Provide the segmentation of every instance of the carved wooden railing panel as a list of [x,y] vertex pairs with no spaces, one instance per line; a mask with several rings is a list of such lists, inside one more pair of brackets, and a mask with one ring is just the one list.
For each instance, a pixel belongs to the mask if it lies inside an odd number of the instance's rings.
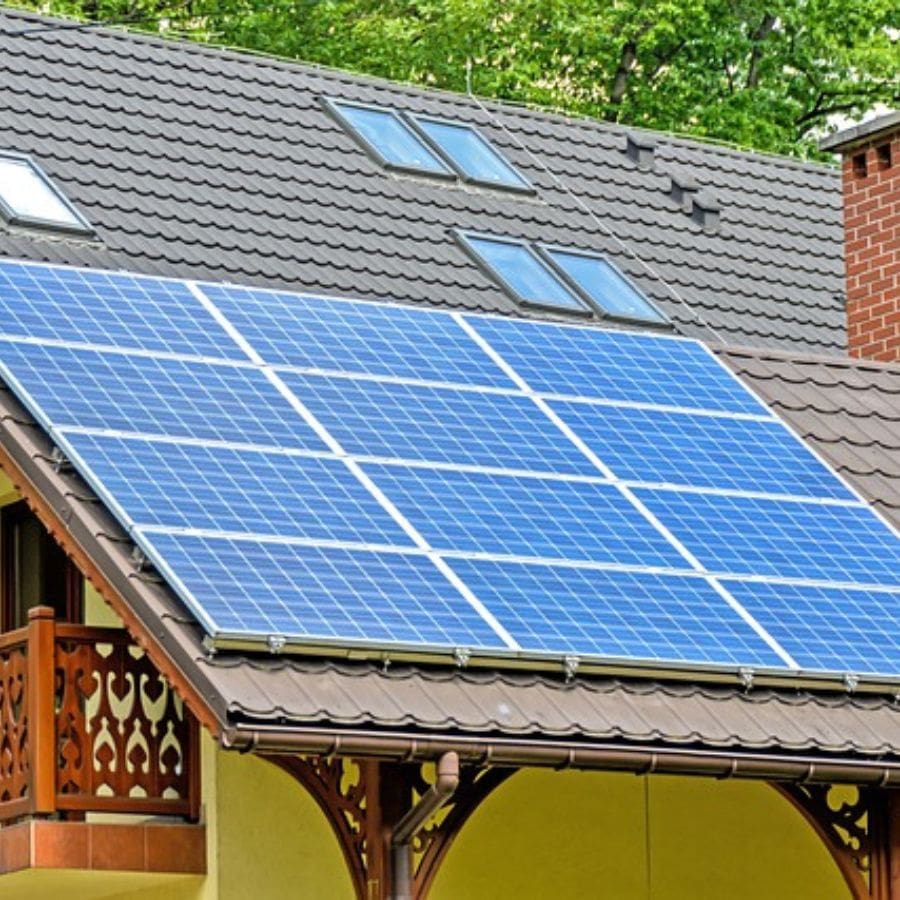
[[31,611],[28,629],[0,636],[0,821],[31,814],[48,815],[98,811],[199,817],[199,725],[148,659],[124,631],[54,623],[51,610],[43,607]]
[[58,624],[56,631],[56,658],[55,681],[57,748],[57,808],[81,811],[85,809],[192,815],[191,777],[196,774],[196,726],[186,709],[141,649],[134,645],[125,631]]
[[27,632],[25,628],[15,632],[0,636],[0,817],[6,818],[22,814],[27,811],[29,803],[29,762],[27,750],[28,722],[26,695],[26,676],[27,658],[26,654]]

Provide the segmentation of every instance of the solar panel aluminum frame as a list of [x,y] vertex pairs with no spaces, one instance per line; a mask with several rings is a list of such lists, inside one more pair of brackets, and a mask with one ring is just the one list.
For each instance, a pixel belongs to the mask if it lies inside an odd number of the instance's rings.
[[[469,123],[440,117],[404,111],[401,116],[413,128],[415,132],[447,165],[453,169],[462,182],[488,188],[532,196],[537,195],[537,189],[518,169],[485,138],[475,126]],[[421,121],[467,129],[485,146],[493,153],[500,157],[505,164],[513,171],[523,184],[519,185],[506,182],[500,183],[481,179],[469,175],[418,125]]]
[[[549,268],[542,257],[536,252],[531,242],[525,239],[520,239],[464,229],[450,228],[451,235],[479,269],[484,274],[497,284],[520,306],[524,308],[566,316],[573,316],[585,319],[597,317],[597,307],[592,303],[587,302],[580,291],[573,291],[568,282],[560,280],[555,268]],[[524,249],[558,281],[575,299],[583,304],[584,309],[562,307],[548,303],[535,302],[522,296],[499,271],[495,270],[475,249],[469,242],[469,237],[520,247]]]
[[88,221],[45,172],[32,156],[14,151],[0,150],[0,157],[26,164],[47,189],[73,217],[80,224],[74,225],[52,219],[20,215],[7,204],[0,193],[0,216],[7,221],[10,225],[58,232],[90,238],[96,237],[96,231]]
[[482,650],[459,646],[396,643],[388,647],[351,639],[322,638],[314,640],[275,634],[250,637],[246,634],[221,631],[207,634],[201,640],[208,653],[228,652],[259,653],[266,650],[274,655],[322,657],[388,665],[396,663],[452,665],[462,669],[496,669],[551,674],[555,671],[567,678],[584,675],[698,682],[712,685],[735,684],[743,686],[823,690],[844,692],[883,694],[887,688],[894,694],[900,685],[900,677],[892,675],[864,674],[857,676],[846,673],[777,667],[631,659],[626,657],[605,657],[544,651]]
[[[326,110],[342,129],[346,131],[369,157],[381,167],[389,171],[435,179],[448,183],[456,182],[459,176],[455,169],[448,164],[444,154],[436,152],[430,141],[424,140],[418,129],[412,129],[407,121],[392,108],[334,97],[321,96],[320,101]],[[446,172],[437,171],[410,165],[399,164],[386,159],[358,130],[349,119],[342,115],[340,105],[373,111],[388,115],[411,133],[413,137],[421,142],[445,168]]]
[[[674,331],[674,325],[668,315],[654,302],[646,294],[623,270],[604,254],[556,244],[541,243],[534,244],[534,251],[562,282],[595,310],[598,316],[605,321],[619,322],[662,331]],[[659,320],[648,319],[612,313],[605,309],[585,291],[552,257],[552,251],[593,259],[598,259],[607,265],[660,316]]]

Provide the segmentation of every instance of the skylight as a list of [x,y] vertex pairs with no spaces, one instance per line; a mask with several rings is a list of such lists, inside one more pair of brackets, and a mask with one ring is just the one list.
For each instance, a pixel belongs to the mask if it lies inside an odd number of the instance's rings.
[[332,100],[327,102],[330,107],[378,162],[387,167],[445,177],[453,177],[453,172],[393,110]]
[[32,226],[90,234],[93,230],[87,222],[75,209],[32,159],[24,155],[10,152],[0,152],[0,215],[12,224]]
[[593,313],[614,319],[660,325],[670,324],[668,318],[629,280],[610,262],[601,256],[574,249],[540,244],[532,245],[524,241],[491,235],[456,231],[457,237],[485,270],[520,304],[558,311],[588,315]]
[[421,131],[433,142],[465,180],[488,185],[527,191],[533,191],[532,187],[477,130],[467,125],[413,115],[412,119]]
[[607,260],[591,254],[555,247],[542,247],[544,251],[562,272],[608,316],[645,322],[667,323],[667,317],[659,310]]
[[588,315],[592,309],[579,296],[568,288],[526,244],[519,241],[466,233],[460,235],[465,244],[518,302],[527,305]]

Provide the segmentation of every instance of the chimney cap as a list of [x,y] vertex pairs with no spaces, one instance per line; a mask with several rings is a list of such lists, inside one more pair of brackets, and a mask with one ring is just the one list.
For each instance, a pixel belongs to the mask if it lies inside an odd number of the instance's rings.
[[827,136],[819,141],[818,148],[823,151],[844,152],[859,144],[873,142],[882,136],[892,132],[900,132],[900,110],[885,113],[885,114]]

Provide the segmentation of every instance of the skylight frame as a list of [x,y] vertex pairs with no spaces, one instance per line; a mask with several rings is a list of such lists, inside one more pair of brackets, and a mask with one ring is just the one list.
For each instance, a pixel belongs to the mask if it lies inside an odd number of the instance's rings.
[[[459,177],[455,169],[449,165],[443,153],[437,152],[434,146],[394,108],[335,97],[321,97],[321,102],[336,121],[356,142],[371,159],[386,170],[436,179],[447,182],[455,182]],[[434,170],[417,166],[397,163],[387,159],[359,130],[349,118],[342,114],[341,107],[351,107],[388,115],[444,167],[445,171]]]
[[[581,290],[573,290],[569,280],[561,278],[555,266],[550,266],[542,255],[537,251],[534,243],[526,239],[464,229],[451,229],[453,236],[482,272],[500,286],[516,303],[524,308],[583,318],[589,318],[597,314],[597,306],[587,300]],[[548,303],[542,303],[526,298],[496,269],[484,258],[470,242],[471,238],[520,247],[532,256],[560,286],[576,300],[582,304],[582,308],[561,306]]]
[[[539,242],[534,245],[535,252],[567,287],[588,303],[598,316],[605,320],[656,328],[670,331],[674,326],[669,316],[614,262],[605,254],[558,244]],[[651,319],[619,313],[606,309],[583,288],[566,271],[552,256],[553,252],[599,261],[607,266],[657,314],[659,318]]]
[[[457,175],[462,182],[488,188],[528,195],[536,195],[537,189],[504,154],[499,151],[490,140],[483,135],[478,127],[470,123],[427,114],[404,111],[402,116],[429,147],[433,149]],[[421,126],[420,122],[428,122],[467,130],[491,153],[500,159],[519,180],[519,184],[508,182],[496,182],[469,175]]]
[[41,165],[29,154],[0,148],[0,158],[23,164],[28,167],[33,175],[44,185],[47,190],[73,218],[74,222],[23,215],[9,205],[0,191],[0,217],[9,224],[15,226],[89,237],[96,236],[96,230],[43,169]]

